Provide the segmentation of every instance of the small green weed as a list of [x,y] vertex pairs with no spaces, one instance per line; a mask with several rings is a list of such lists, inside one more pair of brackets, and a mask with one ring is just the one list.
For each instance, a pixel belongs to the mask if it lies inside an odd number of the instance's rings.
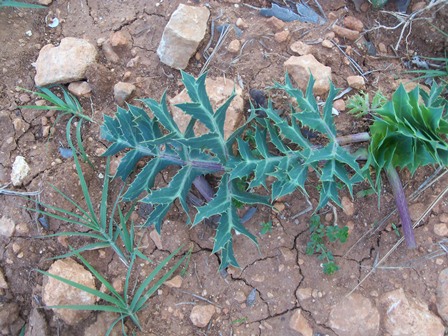
[[388,100],[383,96],[381,92],[376,92],[371,102],[370,101],[369,94],[361,91],[361,92],[351,97],[348,102],[347,105],[348,112],[358,117],[362,117],[375,112],[379,108],[384,105]]
[[264,235],[265,234],[272,231],[272,221],[266,221],[268,222],[263,222],[260,224],[261,226],[260,234]]
[[376,194],[376,190],[372,188],[367,189],[358,191],[355,195],[356,198],[363,198],[371,195]]
[[236,319],[232,321],[231,322],[232,325],[240,324],[245,323],[248,319],[247,317],[243,317],[243,318]]
[[326,238],[331,242],[339,241],[341,243],[345,243],[348,237],[348,227],[341,228],[337,226],[327,226],[320,221],[320,215],[313,215],[310,219],[310,224],[309,228],[311,233],[310,240],[307,245],[306,254],[310,255],[315,254],[319,254],[318,259],[324,261],[322,265],[324,273],[328,275],[334,274],[340,267],[335,263],[333,254],[328,248],[325,243]]
[[394,223],[391,223],[391,226],[393,230],[397,237],[397,238],[401,238],[401,236],[400,232],[397,227]]

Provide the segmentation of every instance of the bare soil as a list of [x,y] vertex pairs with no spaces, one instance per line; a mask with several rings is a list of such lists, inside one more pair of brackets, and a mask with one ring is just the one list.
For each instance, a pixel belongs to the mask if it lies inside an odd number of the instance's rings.
[[[286,209],[278,213],[262,206],[245,226],[259,238],[258,248],[241,236],[235,237],[234,247],[241,269],[229,269],[226,278],[218,272],[219,258],[212,254],[214,228],[201,224],[192,229],[185,225],[185,215],[176,209],[167,216],[162,232],[163,250],[156,248],[147,231],[143,240],[144,253],[157,262],[182,244],[193,244],[194,249],[181,290],[163,287],[141,315],[143,330],[139,335],[295,335],[288,326],[291,311],[299,307],[317,334],[336,335],[327,324],[330,309],[354,289],[374,301],[385,292],[398,288],[426,303],[435,314],[435,289],[439,272],[447,266],[446,256],[433,257],[442,238],[434,233],[434,227],[448,211],[446,197],[436,205],[415,231],[419,249],[409,251],[403,243],[365,281],[361,282],[383,256],[391,249],[398,239],[390,224],[400,222],[395,214],[381,228],[374,225],[395,208],[390,187],[385,183],[378,211],[376,195],[353,199],[355,213],[349,216],[338,208],[336,217],[330,207],[321,213],[327,224],[349,225],[350,235],[347,244],[330,246],[341,269],[332,276],[324,276],[318,257],[305,255],[305,250],[309,237],[308,225],[310,212],[298,217],[293,216],[309,206],[302,195],[295,193],[281,200]],[[62,38],[70,36],[84,38],[96,45],[98,38],[108,38],[111,32],[122,30],[129,32],[133,38],[133,49],[127,54],[120,55],[119,64],[110,64],[102,54],[98,65],[86,76],[93,89],[92,99],[80,99],[84,109],[97,122],[86,125],[83,131],[84,146],[95,166],[95,171],[85,164],[84,170],[92,195],[99,200],[102,182],[97,176],[104,171],[105,160],[97,155],[108,145],[100,138],[99,129],[104,115],[113,115],[116,109],[112,86],[130,72],[127,81],[137,85],[136,98],[149,97],[159,99],[166,88],[170,97],[181,91],[180,72],[160,63],[156,51],[164,27],[179,3],[204,5],[204,1],[88,0],[56,0],[45,10],[0,8],[0,68],[2,75],[0,86],[0,129],[3,140],[0,145],[0,183],[8,184],[12,164],[17,155],[25,156],[32,169],[20,191],[42,190],[41,201],[68,209],[72,206],[50,188],[51,183],[75,199],[83,200],[72,159],[62,159],[57,151],[61,143],[66,146],[64,118],[59,121],[52,137],[43,137],[43,116],[51,123],[55,118],[45,112],[19,108],[35,100],[16,87],[35,90],[33,65],[41,48],[48,43],[58,44]],[[288,46],[298,40],[314,46],[319,61],[332,68],[334,84],[345,89],[347,76],[356,74],[339,51],[322,47],[319,40],[331,31],[330,21],[323,26],[294,22],[285,25],[290,33],[288,41],[279,44],[274,38],[275,29],[253,9],[226,1],[208,1],[212,19],[222,14],[217,23],[234,23],[240,17],[250,26],[242,32],[241,40],[247,42],[240,56],[227,52],[226,45],[236,37],[234,30],[210,64],[209,77],[225,76],[243,84],[246,99],[250,88],[263,89],[284,78],[283,62],[293,54]],[[20,308],[20,318],[15,331],[28,320],[32,307],[39,306],[42,278],[34,269],[48,269],[52,262],[49,258],[66,252],[68,248],[55,238],[39,239],[35,236],[75,229],[63,222],[51,220],[47,230],[37,223],[34,214],[23,207],[31,205],[24,198],[0,195],[0,215],[12,218],[17,225],[15,234],[10,238],[0,237],[0,265],[10,288],[0,291],[0,303],[16,302]],[[381,90],[387,97],[397,88],[399,79],[406,81],[412,77],[404,72],[403,62],[415,54],[440,58],[446,48],[446,40],[424,21],[415,21],[410,34],[395,53],[390,48],[398,39],[401,30],[374,30],[364,36],[377,47],[382,42],[388,49],[386,54],[368,55],[362,40],[355,43],[338,39],[341,46],[351,46],[353,58],[368,75],[367,93]],[[379,22],[387,27],[396,24],[395,19],[378,11],[356,12],[352,2],[321,0],[320,4],[328,16],[331,11],[340,20],[350,14],[359,18],[367,29]],[[124,278],[126,270],[111,252],[90,251],[84,255],[107,279]],[[205,303],[191,295],[196,294],[214,303],[218,310],[207,329],[196,328],[188,319],[193,303]],[[95,321],[95,313],[75,327],[68,326],[55,318],[51,310],[43,310],[52,335],[84,335],[84,329]],[[368,121],[359,121],[345,111],[335,118],[340,135],[368,131]],[[448,183],[444,177],[410,203],[425,210]],[[406,172],[400,173],[408,196],[434,172],[432,167],[421,169],[412,177]],[[205,59],[192,57],[186,72],[198,75]],[[446,12],[434,13],[432,23],[441,29],[446,29]],[[238,299],[241,291],[246,297],[254,287],[257,293],[254,305],[250,306]],[[272,231],[262,236],[260,223],[273,220]],[[312,204],[316,206],[319,194],[310,181],[309,190]],[[61,23],[57,28],[49,28],[45,19],[57,16]],[[299,300],[298,289],[311,289],[310,299]],[[258,7],[267,6],[269,1],[242,1]],[[274,91],[272,97],[280,108],[285,101]],[[137,66],[127,67],[128,61],[135,56],[140,56]],[[154,266],[141,264],[141,273],[148,272]],[[119,180],[111,186],[116,192],[120,186]],[[369,187],[361,184],[355,192]],[[143,223],[143,217],[135,217],[138,223]],[[83,242],[69,241],[76,246]]]

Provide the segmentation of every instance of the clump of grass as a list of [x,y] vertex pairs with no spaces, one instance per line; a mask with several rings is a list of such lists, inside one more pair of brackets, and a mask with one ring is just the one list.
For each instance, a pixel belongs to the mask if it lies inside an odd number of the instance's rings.
[[187,255],[185,255],[158,280],[156,278],[169,261],[180,251],[181,247],[177,249],[166,258],[137,286],[137,279],[132,287],[131,280],[137,255],[132,253],[126,276],[123,293],[119,293],[90,263],[77,252],[73,252],[77,257],[92,274],[97,278],[100,283],[106,287],[110,294],[106,293],[41,270],[36,270],[40,273],[95,296],[104,301],[106,304],[86,305],[68,305],[50,306],[47,308],[58,309],[87,310],[94,311],[112,312],[120,315],[110,324],[105,336],[111,335],[110,334],[117,323],[121,322],[123,335],[126,335],[125,328],[125,320],[130,319],[142,331],[141,324],[137,315],[140,311],[146,307],[150,298],[158,289],[179,267],[183,262]]
[[[75,154],[73,157],[85,204],[85,208],[56,187],[52,185],[52,188],[63,198],[75,207],[76,211],[70,211],[66,209],[48,204],[38,204],[41,206],[29,210],[38,212],[39,214],[80,226],[88,230],[88,232],[79,232],[75,231],[65,232],[58,232],[44,237],[62,237],[60,236],[92,238],[95,242],[71,251],[55,258],[65,258],[88,250],[111,247],[123,263],[128,267],[133,253],[144,259],[148,259],[135,247],[134,240],[134,233],[135,229],[132,220],[128,229],[128,223],[134,208],[133,203],[128,213],[123,213],[119,205],[121,198],[121,191],[116,198],[111,208],[108,206],[110,174],[110,158],[106,162],[106,166],[100,204],[98,213],[95,210],[93,201],[79,160]],[[67,140],[72,150],[76,151],[70,137],[70,127],[71,121],[67,125]],[[42,210],[45,208],[50,210]]]
[[[60,236],[91,238],[94,242],[77,249],[70,247],[70,252],[53,258],[57,259],[76,256],[84,265],[111,294],[106,293],[41,270],[36,270],[40,273],[95,296],[101,299],[103,303],[92,305],[64,305],[47,307],[54,309],[67,309],[112,312],[120,315],[113,321],[106,332],[106,336],[110,334],[117,323],[121,322],[123,335],[126,335],[125,328],[125,323],[128,318],[141,330],[142,328],[137,314],[146,307],[150,298],[165,281],[179,268],[186,258],[190,258],[192,248],[172,267],[161,277],[157,279],[162,270],[179,252],[182,247],[178,248],[160,263],[141,283],[133,276],[137,257],[149,262],[152,261],[142,253],[135,241],[135,227],[133,222],[130,218],[134,208],[134,202],[131,206],[129,211],[124,213],[121,208],[121,190],[110,209],[108,205],[110,183],[110,159],[107,160],[99,210],[95,212],[95,205],[85,179],[80,162],[76,154],[73,156],[85,203],[84,207],[52,185],[55,191],[76,208],[75,212],[47,204],[41,204],[35,209],[28,209],[52,218],[78,225],[89,230],[86,232],[59,232],[44,237],[62,237]],[[120,293],[80,254],[85,251],[100,248],[111,248],[125,265],[127,269],[123,293]],[[75,152],[74,146],[71,140],[70,131],[71,119],[66,126],[66,136],[70,147]],[[45,208],[50,210],[41,210]]]

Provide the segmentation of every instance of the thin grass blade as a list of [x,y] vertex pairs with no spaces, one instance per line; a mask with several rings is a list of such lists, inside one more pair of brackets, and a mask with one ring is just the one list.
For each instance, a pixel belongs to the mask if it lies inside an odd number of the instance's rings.
[[[80,163],[76,155],[73,156],[74,159],[76,168],[83,193],[85,200],[86,204],[88,208],[92,218],[96,218],[96,216],[92,203],[87,185],[86,181],[84,177]],[[71,140],[70,129],[71,123],[74,117],[71,117],[68,123],[67,122],[66,133],[67,141],[74,152],[76,152],[76,150]]]
[[[42,274],[51,277],[64,283],[68,285],[83,291],[98,297],[116,306],[115,310],[123,311],[122,304],[123,303],[112,296],[95,289],[89,287],[75,282],[51,273],[40,270],[36,270]],[[83,307],[97,307],[91,304],[91,306],[81,306]],[[71,307],[69,306],[56,306],[59,307]]]
[[[131,310],[135,312],[139,311],[146,301],[148,300],[149,296],[147,296],[148,293],[154,291],[150,291],[156,286],[154,286],[143,296],[142,296],[146,288],[167,263],[179,252],[182,247],[182,245],[172,253],[160,263],[142,283],[137,290],[132,301],[130,305]],[[185,255],[166,275],[161,278],[166,280],[168,273],[168,277],[179,267],[181,263],[186,257]],[[156,285],[161,281],[159,280]],[[161,284],[160,282],[159,288]]]
[[88,244],[82,247],[61,255],[55,257],[49,258],[49,260],[53,260],[66,258],[71,257],[80,253],[86,251],[101,249],[110,247],[110,243],[108,242],[95,242],[97,243]]

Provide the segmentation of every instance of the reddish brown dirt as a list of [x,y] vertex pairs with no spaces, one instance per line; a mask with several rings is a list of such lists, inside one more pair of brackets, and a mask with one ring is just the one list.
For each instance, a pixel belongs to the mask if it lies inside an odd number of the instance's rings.
[[[415,231],[419,248],[413,252],[401,244],[381,266],[359,285],[375,263],[385,255],[398,240],[390,225],[399,221],[395,215],[381,227],[374,230],[374,225],[395,208],[391,191],[385,184],[381,198],[381,211],[377,207],[376,195],[354,200],[355,214],[348,216],[338,209],[337,224],[350,226],[350,237],[345,245],[329,244],[341,269],[333,276],[323,275],[318,257],[305,255],[305,250],[309,237],[308,224],[310,212],[293,220],[293,216],[307,207],[304,197],[297,193],[281,199],[286,208],[279,214],[261,206],[246,227],[259,238],[258,248],[241,236],[235,237],[234,246],[241,269],[229,269],[226,278],[218,274],[219,258],[211,254],[214,232],[210,226],[199,225],[192,229],[185,225],[185,216],[175,208],[169,215],[162,230],[163,250],[158,250],[148,235],[152,227],[143,233],[143,252],[157,263],[182,244],[193,244],[193,252],[181,289],[163,287],[140,315],[143,331],[137,335],[204,335],[205,331],[194,326],[189,319],[192,303],[204,303],[191,295],[199,295],[216,305],[217,311],[206,331],[206,335],[295,335],[287,325],[293,309],[301,308],[316,334],[336,335],[327,325],[330,308],[355,288],[374,302],[384,292],[398,288],[427,303],[435,314],[435,289],[438,272],[447,266],[446,256],[433,257],[432,252],[440,250],[438,243],[442,238],[434,234],[433,228],[448,211],[446,197],[435,207]],[[50,187],[51,183],[75,199],[82,201],[82,195],[72,158],[57,163],[59,142],[65,143],[65,119],[59,120],[53,138],[43,138],[41,118],[48,112],[22,109],[20,86],[34,91],[34,63],[41,47],[49,43],[57,44],[65,36],[83,37],[95,44],[99,38],[107,38],[112,31],[126,30],[134,37],[133,53],[121,55],[120,64],[109,64],[102,54],[99,65],[89,71],[87,78],[93,89],[92,99],[81,99],[84,109],[96,122],[83,128],[84,145],[95,166],[95,171],[85,164],[84,171],[94,199],[99,203],[102,182],[97,175],[104,171],[105,161],[96,154],[108,145],[98,134],[103,115],[114,115],[113,84],[122,79],[125,72],[131,71],[128,81],[138,86],[134,97],[160,97],[165,89],[171,97],[181,90],[179,72],[161,64],[156,53],[163,29],[172,13],[182,1],[108,1],[88,0],[72,1],[60,0],[43,10],[0,8],[0,67],[2,74],[0,97],[0,128],[3,139],[0,157],[0,183],[8,183],[12,164],[16,155],[23,155],[31,164],[31,172],[20,191],[42,190],[41,201],[68,209],[73,207]],[[238,60],[225,47],[236,36],[231,34],[210,65],[209,77],[221,76],[242,81],[246,98],[250,87],[263,89],[284,78],[283,62],[292,55],[289,45],[298,39],[315,46],[317,59],[332,68],[335,86],[346,88],[346,77],[355,73],[338,51],[324,48],[318,42],[329,30],[329,23],[322,26],[299,23],[286,24],[290,34],[287,42],[279,43],[274,40],[275,29],[252,9],[225,1],[211,0],[211,18],[223,12],[220,23],[233,23],[241,16],[249,25],[240,39],[248,41]],[[51,219],[49,231],[36,224],[34,213],[23,207],[33,206],[23,198],[0,195],[0,215],[12,218],[21,228],[10,238],[0,237],[0,264],[10,288],[0,291],[0,303],[15,302],[19,304],[22,324],[27,321],[32,308],[38,305],[43,279],[34,269],[47,269],[52,262],[47,259],[68,251],[56,238],[39,239],[35,236],[76,229],[65,223]],[[367,56],[364,45],[341,40],[339,44],[352,46],[354,59],[365,72],[370,71],[367,92],[379,90],[389,96],[398,85],[398,78],[405,81],[411,76],[403,73],[403,62],[414,54],[441,57],[447,42],[422,20],[413,24],[412,33],[395,54],[388,48],[387,56]],[[371,28],[378,22],[391,27],[395,22],[391,17],[376,11],[357,13],[351,1],[321,0],[321,4],[327,15],[332,11],[339,20],[350,13],[363,21],[365,27]],[[90,251],[84,256],[109,279],[124,277],[126,270],[111,252]],[[95,314],[74,328],[57,321],[51,310],[43,310],[52,335],[83,335],[85,328],[95,320]],[[340,135],[366,131],[369,123],[359,122],[346,112],[335,118]],[[400,30],[390,31],[379,29],[369,33],[368,38],[378,48],[379,42],[389,46],[396,43]],[[432,172],[433,168],[424,168],[411,178],[405,171],[401,174],[409,196]],[[448,182],[444,177],[410,204],[420,203],[426,209]],[[251,307],[237,300],[239,291],[247,295],[254,287],[257,292],[255,304]],[[193,58],[186,72],[198,75],[204,61]],[[46,15],[59,17],[61,24],[52,30],[45,23]],[[442,28],[447,16],[446,12],[434,14],[433,24]],[[297,289],[312,289],[312,297],[306,300],[298,300]],[[272,231],[262,236],[260,223],[273,220]],[[317,204],[318,192],[311,183],[308,187],[313,206]],[[329,207],[321,215],[329,225],[335,220]],[[136,55],[141,56],[138,66],[126,68],[127,62]],[[280,107],[287,104],[274,91],[272,97]],[[154,266],[142,264],[139,272],[148,274]],[[268,1],[242,1],[261,8]],[[16,130],[12,122],[17,118],[23,126]],[[118,180],[112,187],[116,194],[120,184]],[[69,240],[76,247],[84,242]],[[367,188],[367,184],[359,186],[356,191]],[[203,1],[188,1],[199,5]],[[134,217],[141,224],[143,218]]]

